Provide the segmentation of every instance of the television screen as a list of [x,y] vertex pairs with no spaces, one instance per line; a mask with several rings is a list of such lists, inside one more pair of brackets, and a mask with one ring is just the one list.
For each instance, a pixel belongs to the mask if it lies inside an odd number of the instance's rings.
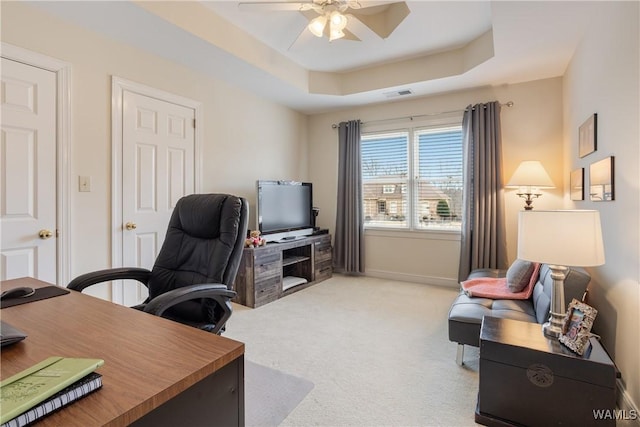
[[[288,232],[305,229],[313,229],[312,210],[312,183],[289,181],[273,181],[259,180],[258,185],[258,200],[257,207],[258,229],[264,234]],[[285,238],[290,236],[282,236]]]

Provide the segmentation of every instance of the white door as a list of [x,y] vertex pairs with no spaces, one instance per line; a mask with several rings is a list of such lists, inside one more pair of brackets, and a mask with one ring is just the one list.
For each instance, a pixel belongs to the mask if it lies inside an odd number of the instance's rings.
[[57,282],[56,223],[56,73],[3,58],[0,97],[2,118],[1,133],[1,151],[0,155],[2,196],[0,218],[1,236],[1,280],[27,276],[53,283]]
[[[195,109],[125,90],[123,95],[122,212],[123,226],[123,265],[151,269],[163,242],[171,214],[176,203],[182,196],[193,193],[195,180],[194,164],[195,141],[194,137]],[[123,305],[131,305],[142,302],[147,296],[146,288],[136,282],[123,284]]]

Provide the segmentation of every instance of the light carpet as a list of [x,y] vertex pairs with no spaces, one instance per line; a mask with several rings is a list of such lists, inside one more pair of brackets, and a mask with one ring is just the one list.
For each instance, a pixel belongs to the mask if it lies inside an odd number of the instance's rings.
[[335,275],[330,279],[256,309],[235,305],[224,336],[245,343],[245,359],[313,382],[313,388],[279,425],[284,426],[473,426],[478,387],[478,349],[466,347],[464,368],[455,364],[456,344],[448,341],[447,316],[450,305],[458,293],[458,289],[381,279]]
[[287,373],[245,360],[245,424],[250,427],[265,427],[278,426],[313,388],[314,384],[310,381]]

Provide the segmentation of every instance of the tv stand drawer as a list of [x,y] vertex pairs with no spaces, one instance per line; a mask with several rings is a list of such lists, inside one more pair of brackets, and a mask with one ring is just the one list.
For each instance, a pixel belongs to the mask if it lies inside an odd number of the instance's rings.
[[262,280],[256,283],[255,298],[255,302],[254,306],[257,307],[276,300],[280,297],[279,296],[281,289],[281,281],[282,281],[280,276],[276,276],[270,278],[266,280]]
[[325,261],[332,260],[332,248],[330,240],[320,241],[315,243],[315,259],[316,263]]

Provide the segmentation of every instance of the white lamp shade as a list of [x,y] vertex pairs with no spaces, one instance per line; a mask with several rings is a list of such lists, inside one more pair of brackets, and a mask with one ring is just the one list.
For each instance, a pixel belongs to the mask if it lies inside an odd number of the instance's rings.
[[525,187],[548,188],[555,188],[554,184],[547,172],[539,161],[523,161],[518,167],[505,187]]
[[330,32],[329,40],[332,41],[338,39],[339,39],[345,36],[345,33],[341,30],[337,30],[331,29]]
[[319,16],[310,21],[310,22],[308,26],[309,31],[314,35],[317,37],[322,37],[324,32],[324,28],[325,28],[327,22],[327,18],[324,16]]
[[336,30],[341,31],[345,28],[348,22],[347,17],[339,12],[340,11],[333,11],[330,16],[331,28]]
[[599,212],[594,210],[571,210],[537,211],[519,211],[518,240],[518,258],[535,262],[564,266],[595,266],[604,264],[605,260]]

